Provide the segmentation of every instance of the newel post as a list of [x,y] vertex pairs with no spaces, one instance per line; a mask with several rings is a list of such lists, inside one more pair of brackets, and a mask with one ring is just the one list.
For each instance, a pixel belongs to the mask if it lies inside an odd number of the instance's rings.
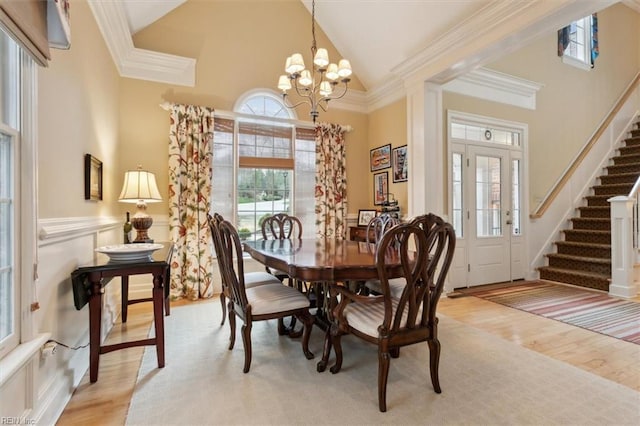
[[633,243],[633,227],[632,223],[633,217],[633,209],[634,199],[626,196],[617,196],[609,199],[611,215],[611,259],[612,277],[609,289],[609,294],[615,296],[629,298],[636,296],[638,292],[637,286],[634,282]]

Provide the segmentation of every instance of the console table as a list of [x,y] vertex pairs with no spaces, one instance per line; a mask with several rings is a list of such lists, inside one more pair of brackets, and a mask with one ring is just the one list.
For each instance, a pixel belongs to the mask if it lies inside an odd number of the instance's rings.
[[[352,241],[366,242],[367,226],[350,226],[349,229],[349,239]],[[369,230],[369,241],[375,241],[375,236],[373,230]]]
[[[164,321],[165,301],[168,301],[168,280],[170,264],[173,248],[172,243],[160,243],[165,246],[153,253],[150,259],[121,262],[113,262],[105,255],[99,254],[93,263],[79,267],[71,274],[75,306],[79,311],[85,304],[89,304],[89,336],[90,358],[90,383],[98,381],[99,355],[125,348],[148,345],[156,345],[158,367],[163,368],[165,364],[164,341]],[[126,321],[126,306],[137,301],[129,302],[127,293],[128,289],[128,276],[141,274],[153,274],[153,284],[152,297],[140,301],[153,301],[155,337],[141,340],[131,341],[108,345],[101,345],[101,321],[104,287],[110,282],[112,277],[122,277],[123,321]]]

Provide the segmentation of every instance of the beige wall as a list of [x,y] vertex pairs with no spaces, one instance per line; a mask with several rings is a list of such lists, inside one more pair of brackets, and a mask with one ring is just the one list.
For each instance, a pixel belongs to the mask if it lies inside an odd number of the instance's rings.
[[529,127],[529,150],[530,204],[532,211],[538,205],[592,134],[635,75],[640,69],[640,58],[638,54],[640,42],[639,15],[622,4],[618,4],[598,13],[600,54],[593,69],[585,71],[563,63],[556,53],[557,37],[555,33],[542,37],[530,45],[487,66],[492,69],[545,84],[537,95],[537,109],[533,111],[445,92],[443,102],[445,111],[450,109],[527,123]]
[[[117,200],[122,180],[118,163],[118,130],[119,88],[120,78],[93,17],[86,2],[73,2],[73,17],[71,24],[73,47],[69,50],[51,49],[52,59],[47,67],[38,69],[38,157],[39,218],[99,216],[111,215],[117,212]],[[103,201],[84,201],[84,174],[83,161],[85,153],[89,153],[103,161]]]
[[[369,150],[375,148],[391,143],[392,149],[396,148],[407,144],[407,126],[406,101],[404,98],[391,104],[372,112],[369,117],[369,140],[368,146]],[[408,206],[407,191],[407,182],[393,183],[393,167],[382,171],[388,171],[389,179],[389,192],[393,194],[398,201],[401,208],[401,214],[406,214]],[[361,173],[369,174],[368,185],[368,197],[367,202],[362,208],[373,208],[373,174],[378,172],[370,172],[370,167],[368,163]],[[380,205],[375,207],[380,209]]]
[[[295,52],[302,52],[306,60],[310,60],[311,33],[309,12],[298,1],[272,2],[257,1],[225,2],[189,1],[133,37],[135,47],[197,58],[196,87],[183,87],[123,78],[121,91],[119,139],[125,147],[120,154],[120,173],[141,163],[144,167],[156,173],[162,195],[166,199],[168,182],[167,173],[169,114],[157,106],[164,101],[211,106],[219,110],[231,111],[237,99],[247,91],[262,88],[276,90],[277,79],[283,72],[285,58]],[[353,126],[353,130],[346,135],[347,155],[348,204],[350,213],[357,213],[358,208],[364,208],[367,200],[360,187],[352,183],[360,181],[360,174],[368,164],[367,115],[337,109],[331,105],[327,113],[321,111],[320,120]],[[341,57],[320,29],[316,27],[318,47],[326,47],[334,61]],[[167,214],[167,202],[149,206],[150,214]],[[308,110],[300,110],[297,116],[304,121],[309,119]],[[362,86],[356,79],[351,86],[362,90]]]

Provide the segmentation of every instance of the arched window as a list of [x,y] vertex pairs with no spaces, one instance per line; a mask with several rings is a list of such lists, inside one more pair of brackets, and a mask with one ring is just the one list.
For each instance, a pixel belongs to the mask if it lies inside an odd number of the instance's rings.
[[275,93],[264,91],[250,91],[238,99],[234,108],[234,113],[227,116],[216,114],[214,136],[212,210],[234,221],[242,238],[260,238],[261,219],[265,216],[282,212],[299,217],[303,223],[304,235],[315,235],[315,132],[312,123],[304,125],[295,120],[295,112],[286,107]]

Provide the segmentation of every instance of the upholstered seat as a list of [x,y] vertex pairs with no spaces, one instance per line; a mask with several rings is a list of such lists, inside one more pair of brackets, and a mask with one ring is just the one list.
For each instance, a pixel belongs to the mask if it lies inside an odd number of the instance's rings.
[[292,289],[280,283],[274,284],[262,285],[251,288],[246,288],[247,301],[252,307],[252,314],[257,315],[265,315],[285,311],[304,309],[309,307],[309,301],[303,294],[298,291],[291,291]]

